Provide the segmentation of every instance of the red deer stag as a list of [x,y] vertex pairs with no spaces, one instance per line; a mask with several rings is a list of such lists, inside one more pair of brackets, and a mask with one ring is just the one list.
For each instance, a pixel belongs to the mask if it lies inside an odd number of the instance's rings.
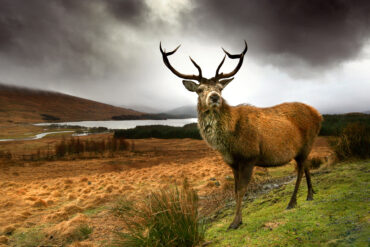
[[[247,44],[245,41],[245,50],[240,54],[233,55],[224,50],[226,54],[216,70],[215,76],[209,79],[202,77],[202,71],[200,67],[194,60],[190,58],[200,75],[189,75],[180,73],[170,65],[168,57],[176,52],[180,46],[170,52],[165,52],[160,45],[160,49],[165,65],[177,76],[184,79],[183,83],[186,89],[198,93],[198,126],[202,137],[212,148],[219,151],[225,161],[231,168],[234,174],[235,186],[236,210],[235,218],[228,229],[237,229],[242,222],[241,204],[252,175],[254,166],[267,167],[274,167],[283,165],[295,158],[297,165],[297,178],[294,191],[288,205],[288,209],[295,207],[297,203],[297,192],[304,172],[306,177],[308,188],[307,200],[313,200],[313,191],[307,159],[321,126],[322,118],[319,112],[312,107],[301,103],[284,103],[272,107],[262,108],[247,105],[231,107],[221,96],[222,90],[232,81],[234,76],[242,66],[244,56],[247,51]],[[226,55],[231,59],[239,59],[236,69],[229,73],[218,73],[225,60]]]

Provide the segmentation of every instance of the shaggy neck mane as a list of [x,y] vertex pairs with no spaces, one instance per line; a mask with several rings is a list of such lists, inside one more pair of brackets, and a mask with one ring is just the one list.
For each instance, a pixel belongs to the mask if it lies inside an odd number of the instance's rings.
[[216,108],[205,108],[201,105],[199,101],[198,102],[198,115],[199,127],[204,131],[206,131],[208,127],[215,127],[218,125],[222,125],[226,126],[228,125],[226,120],[230,117],[230,107],[224,99],[223,98],[221,102],[222,102],[220,107]]

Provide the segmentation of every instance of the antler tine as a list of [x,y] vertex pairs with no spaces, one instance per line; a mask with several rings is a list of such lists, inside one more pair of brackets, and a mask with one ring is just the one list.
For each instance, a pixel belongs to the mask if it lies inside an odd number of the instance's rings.
[[199,65],[189,56],[189,57],[191,61],[198,70],[199,74],[199,78],[202,78],[202,71]]
[[169,52],[166,53],[167,56],[169,56],[173,54],[180,48],[181,44],[177,46],[173,51]]
[[180,45],[172,51],[170,52],[164,52],[166,51],[162,49],[161,42],[160,43],[160,50],[162,54],[165,65],[177,76],[184,79],[196,80],[200,82],[202,79],[202,73],[201,69],[195,62],[195,61],[190,58],[192,62],[198,70],[199,71],[199,75],[189,75],[183,74],[179,72],[175,69],[173,68],[168,59],[168,55],[169,56],[173,54],[178,50],[181,45]]
[[217,77],[219,75],[219,71],[222,66],[225,60],[226,56],[227,55],[225,55],[222,60],[221,62],[217,68],[215,77]]
[[234,76],[238,71],[241,67],[243,62],[244,56],[248,49],[248,46],[246,41],[244,39],[245,45],[245,47],[242,53],[240,54],[231,54],[226,51],[226,50],[222,48],[226,55],[231,59],[235,59],[239,58],[239,61],[236,67],[232,72],[224,74],[223,73],[219,74],[218,73],[224,61],[225,57],[224,58],[221,63],[217,69],[215,78],[218,79],[228,78]]

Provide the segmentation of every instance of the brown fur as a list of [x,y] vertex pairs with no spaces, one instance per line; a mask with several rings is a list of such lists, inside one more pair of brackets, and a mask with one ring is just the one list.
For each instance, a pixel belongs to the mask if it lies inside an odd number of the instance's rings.
[[[231,73],[218,73],[225,60],[226,55],[218,67],[215,76],[209,79],[202,77],[201,68],[191,58],[192,62],[198,70],[199,75],[188,75],[180,73],[171,66],[168,57],[176,52],[179,47],[170,52],[165,52],[160,45],[160,49],[165,65],[175,74],[183,79],[184,86],[190,91],[198,93],[198,123],[201,135],[210,146],[221,153],[226,163],[231,167],[234,174],[235,185],[236,211],[235,217],[229,228],[235,229],[242,223],[241,204],[251,178],[254,166],[268,167],[284,165],[295,158],[297,165],[297,179],[294,191],[287,209],[295,207],[298,189],[304,172],[306,176],[308,188],[307,200],[312,200],[314,193],[306,160],[321,126],[322,118],[318,111],[311,107],[302,103],[284,103],[273,107],[261,108],[250,106],[242,106],[230,107],[221,96],[222,90],[232,81],[234,76],[242,66],[244,56],[248,48],[246,41],[242,54],[232,55],[224,50],[229,59],[239,59],[238,65]],[[193,81],[197,80],[199,84]]]
[[[312,147],[313,142],[319,131],[321,126],[322,118],[318,111],[311,107],[302,103],[285,103],[272,107],[264,108],[260,108],[252,106],[241,106],[231,107],[222,98],[220,107],[216,108],[209,108],[198,101],[198,117],[200,133],[209,145],[221,153],[225,161],[233,170],[235,178],[235,186],[237,205],[237,214],[233,222],[230,227],[235,228],[241,224],[241,200],[246,190],[247,185],[250,180],[252,174],[253,166],[267,167],[284,165],[293,159],[297,161],[299,173],[296,186],[298,191],[301,173],[306,172],[307,183],[309,184],[308,200],[312,199],[313,194],[308,168],[304,163]],[[296,192],[294,192],[288,208],[294,207],[296,203]]]
[[[315,109],[307,105],[300,103],[286,103],[267,108],[260,108],[252,106],[243,106],[231,107],[223,100],[222,107],[206,111],[205,112],[198,108],[199,116],[199,128],[203,138],[214,148],[222,153],[226,153],[237,159],[255,159],[258,166],[276,166],[284,164],[297,157],[302,157],[307,156],[311,149],[314,139],[317,135],[321,125],[322,117]],[[212,143],[212,139],[219,139],[219,143]],[[208,123],[209,121],[214,121],[214,125]]]

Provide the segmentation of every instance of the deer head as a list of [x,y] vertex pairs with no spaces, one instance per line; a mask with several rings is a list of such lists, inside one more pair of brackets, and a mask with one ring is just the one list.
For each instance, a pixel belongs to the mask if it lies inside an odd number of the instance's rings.
[[[198,70],[198,75],[190,75],[182,74],[172,67],[168,59],[168,56],[172,55],[179,49],[180,45],[171,52],[167,52],[163,49],[160,42],[160,50],[162,54],[165,65],[177,76],[183,79],[183,83],[186,89],[192,92],[196,92],[198,95],[198,104],[204,109],[214,109],[220,107],[222,103],[222,99],[221,94],[222,90],[234,79],[233,76],[238,72],[242,65],[244,56],[247,51],[248,47],[245,40],[245,47],[242,53],[234,55],[229,53],[223,49],[226,54],[217,68],[215,76],[209,79],[202,77],[202,71],[199,65],[190,57],[191,61]],[[235,69],[229,73],[219,73],[220,69],[225,61],[226,55],[231,59],[240,59]],[[194,82],[197,81],[198,83]]]

